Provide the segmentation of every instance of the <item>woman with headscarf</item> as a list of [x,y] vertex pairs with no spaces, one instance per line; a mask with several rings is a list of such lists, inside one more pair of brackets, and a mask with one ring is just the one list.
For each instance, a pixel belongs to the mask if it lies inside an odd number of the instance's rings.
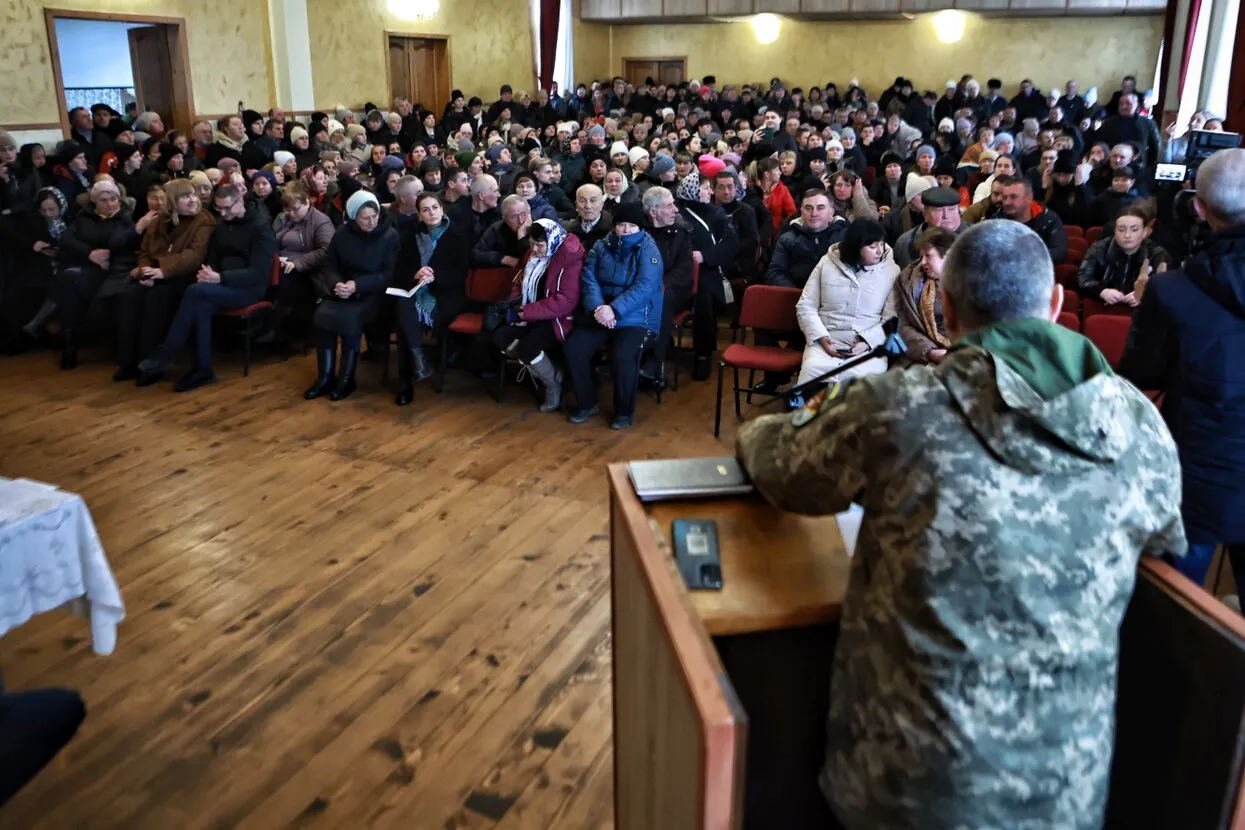
[[40,143],[29,143],[21,146],[18,156],[18,162],[23,178],[32,175],[37,175],[39,187],[51,187],[55,185],[55,178],[52,172],[52,165],[49,163],[44,145]]
[[101,180],[90,188],[90,207],[79,214],[60,237],[58,248],[58,262],[61,267],[54,280],[52,293],[62,327],[61,369],[74,369],[77,364],[77,327],[82,314],[109,279],[127,279],[137,260],[138,239],[131,214],[125,209],[120,190],[113,180]]
[[166,201],[162,215],[148,226],[141,239],[137,263],[117,292],[117,370],[112,379],[117,382],[138,378],[137,364],[140,355],[150,354],[163,339],[187,285],[194,279],[203,261],[216,223],[214,217],[203,208],[194,186],[187,180],[175,180],[164,186]]
[[326,171],[318,163],[303,170],[298,178],[311,199],[313,206],[323,211],[325,207],[325,197],[327,192],[328,178]]
[[[319,151],[312,146],[310,134],[307,129],[296,125],[290,132],[291,152],[294,158],[297,172],[318,163]],[[288,168],[288,163],[282,163],[283,168]],[[277,160],[277,154],[274,154],[274,160]]]
[[[9,277],[0,282],[4,292],[0,300],[0,313],[3,317],[3,328],[0,332],[16,350],[21,350],[38,339],[47,321],[54,315],[56,307],[51,295],[60,241],[67,228],[68,203],[61,191],[54,187],[43,187],[36,194],[32,209],[13,217],[11,246],[14,256],[14,268]],[[17,315],[37,306],[36,314],[16,332]],[[39,298],[35,303],[24,301],[25,294]]]
[[[885,342],[884,323],[895,316],[893,286],[900,271],[886,242],[886,230],[874,220],[860,220],[849,225],[842,240],[833,245],[813,269],[796,306],[797,320],[807,342],[797,383],[803,384]],[[878,374],[887,370],[885,357],[869,360],[844,372],[838,379]]]
[[465,228],[446,215],[441,200],[436,194],[424,191],[417,196],[415,204],[420,224],[415,234],[417,257],[395,272],[395,286],[415,292],[409,297],[395,297],[395,315],[398,322],[400,389],[394,401],[400,406],[411,403],[414,396],[414,384],[432,375],[421,346],[425,329],[430,328],[442,336],[443,349],[448,326],[467,305],[466,285],[469,268],[470,243]]
[[[375,318],[392,275],[399,242],[397,232],[387,223],[381,221],[381,207],[375,196],[361,189],[348,199],[346,207],[347,222],[337,229],[326,253],[317,283],[320,301],[313,317],[317,357],[317,379],[304,394],[305,399],[312,400],[328,394],[330,400],[337,401],[350,396],[356,389],[355,376],[364,327]],[[341,343],[341,361],[337,363],[338,339]]]
[[579,302],[580,278],[585,252],[577,237],[570,235],[554,220],[538,219],[533,222],[529,230],[531,245],[520,266],[512,287],[511,301],[516,302],[514,319],[494,333],[493,342],[509,356],[523,363],[544,388],[545,398],[539,409],[543,412],[554,412],[561,407],[563,376],[553,362],[554,347],[565,342],[572,328],[573,316]]

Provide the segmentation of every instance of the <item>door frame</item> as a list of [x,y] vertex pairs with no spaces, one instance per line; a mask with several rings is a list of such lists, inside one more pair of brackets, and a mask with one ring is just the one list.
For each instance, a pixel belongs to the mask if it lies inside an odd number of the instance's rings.
[[[384,30],[382,34],[383,42],[383,53],[385,57],[386,87],[388,98],[385,102],[386,110],[391,109],[393,100],[392,81],[392,69],[389,58],[390,38],[395,37],[425,39],[443,41],[445,49],[445,60],[448,77],[449,96],[454,88],[452,72],[452,36],[445,34],[441,34]],[[439,124],[441,118],[441,113],[435,113]]]
[[688,59],[685,54],[684,56],[639,56],[625,57],[621,58],[620,72],[619,75],[625,79],[627,75],[627,64],[629,61],[634,62],[643,62],[654,61],[658,62],[669,61],[678,61],[682,63],[684,79],[687,79],[687,63]]
[[[65,100],[65,93],[55,23],[56,18],[148,24],[172,27],[173,37],[177,46],[177,55],[170,54],[170,77],[175,112],[160,114],[169,119],[168,130],[183,118],[187,121],[183,128],[188,130],[195,120],[193,91],[188,62],[189,58],[185,18],[108,12],[97,12],[48,7],[44,9],[45,25],[47,33],[61,128],[64,136],[68,138],[70,134],[70,125]],[[185,104],[179,107],[176,103],[180,98]]]

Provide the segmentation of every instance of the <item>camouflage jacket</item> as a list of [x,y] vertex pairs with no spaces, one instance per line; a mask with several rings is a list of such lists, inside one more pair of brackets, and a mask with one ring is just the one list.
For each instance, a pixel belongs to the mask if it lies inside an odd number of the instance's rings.
[[979,347],[960,347],[935,369],[919,367],[858,380],[801,428],[784,415],[760,418],[741,427],[737,451],[760,492],[776,506],[801,514],[832,514],[859,502],[865,513],[853,562],[833,667],[827,756],[820,783],[838,818],[851,830],[913,828],[980,830],[1086,830],[1102,826],[1112,756],[1119,625],[1132,592],[1139,555],[1186,550],[1180,515],[1180,471],[1173,441],[1150,401],[1119,377],[1101,373],[1046,402],[1010,366]]

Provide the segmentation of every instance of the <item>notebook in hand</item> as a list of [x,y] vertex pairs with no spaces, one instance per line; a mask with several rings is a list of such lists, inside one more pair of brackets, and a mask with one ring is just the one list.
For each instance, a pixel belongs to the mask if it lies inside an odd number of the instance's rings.
[[747,494],[754,490],[744,471],[733,457],[675,459],[628,462],[628,473],[638,497],[645,502],[661,500]]

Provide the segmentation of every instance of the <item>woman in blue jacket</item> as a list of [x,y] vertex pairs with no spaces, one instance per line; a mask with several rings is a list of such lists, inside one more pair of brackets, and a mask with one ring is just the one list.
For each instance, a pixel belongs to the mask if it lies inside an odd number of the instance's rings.
[[641,353],[645,343],[660,327],[663,291],[663,262],[656,242],[643,228],[645,220],[642,207],[638,202],[623,203],[616,209],[613,232],[593,248],[584,266],[580,291],[582,307],[593,317],[592,322],[575,327],[563,348],[579,408],[569,416],[570,423],[582,423],[599,410],[590,364],[591,358],[604,341],[609,340],[614,393],[613,430],[629,427],[633,422]]

